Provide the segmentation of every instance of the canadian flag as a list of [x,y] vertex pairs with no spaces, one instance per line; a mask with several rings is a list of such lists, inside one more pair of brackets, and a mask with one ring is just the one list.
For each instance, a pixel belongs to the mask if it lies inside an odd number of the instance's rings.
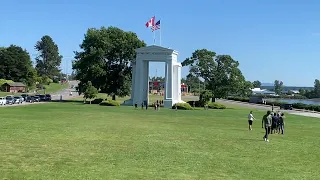
[[155,16],[153,16],[146,24],[146,26],[147,28],[152,27],[154,26],[155,22]]

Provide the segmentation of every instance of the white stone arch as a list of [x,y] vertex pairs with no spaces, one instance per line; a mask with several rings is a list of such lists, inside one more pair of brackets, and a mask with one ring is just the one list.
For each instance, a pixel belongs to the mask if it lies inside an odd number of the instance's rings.
[[136,103],[139,105],[145,101],[149,102],[149,62],[165,62],[165,83],[164,106],[166,108],[170,108],[176,103],[184,102],[181,99],[181,64],[177,60],[178,52],[171,49],[153,45],[152,46],[144,47],[136,49],[136,59],[133,63],[132,78],[132,82],[131,99],[124,102],[128,105],[133,105]]

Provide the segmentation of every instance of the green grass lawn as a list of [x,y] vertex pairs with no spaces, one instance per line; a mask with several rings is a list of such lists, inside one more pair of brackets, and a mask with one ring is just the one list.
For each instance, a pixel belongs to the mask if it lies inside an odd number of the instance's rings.
[[39,93],[50,93],[49,94],[53,93],[58,92],[69,87],[69,86],[68,82],[67,84],[53,83],[49,84],[51,85],[45,85],[46,88],[45,91],[46,92],[42,91],[43,92],[39,91]]
[[[158,112],[151,109],[147,111],[130,107],[104,107],[97,105],[87,105],[80,103],[50,103],[35,105],[5,108],[0,108],[0,179],[125,179],[255,179],[299,179],[320,179],[319,169],[320,163],[320,119],[288,115],[286,123],[286,135],[271,135],[269,144],[263,141],[264,131],[261,127],[261,121],[255,121],[251,132],[247,130],[247,115],[250,109],[233,107],[225,110],[207,110],[175,111],[167,109],[162,109]],[[260,119],[265,111],[254,111],[255,116]]]
[[[42,94],[46,93],[50,93],[49,94],[57,92],[62,90],[68,88],[69,85],[68,84],[52,83],[49,85],[45,85],[46,89],[44,90],[39,90],[38,93],[42,93]],[[0,92],[0,97],[4,97],[8,95],[20,95],[24,93],[16,93],[4,92]]]

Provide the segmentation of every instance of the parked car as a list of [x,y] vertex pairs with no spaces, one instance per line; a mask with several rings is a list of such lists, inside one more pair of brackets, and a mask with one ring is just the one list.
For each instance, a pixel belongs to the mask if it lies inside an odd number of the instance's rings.
[[14,96],[6,96],[6,104],[7,104],[11,105],[15,103],[15,101],[13,97]]
[[24,98],[21,96],[16,96],[13,98],[19,98],[21,104],[22,103],[24,102]]
[[23,96],[23,101],[27,101],[27,97],[29,97],[29,95],[27,94],[21,94],[22,98]]
[[41,102],[42,101],[46,101],[46,96],[42,94],[38,95],[35,96],[39,96]]
[[0,105],[6,105],[6,98],[4,97],[0,97]]
[[51,95],[49,94],[44,95],[46,96],[46,100],[49,101],[51,101]]
[[29,96],[29,95],[25,97],[25,101],[31,103],[35,102],[34,101],[34,100],[33,96]]
[[280,107],[280,109],[288,110],[292,110],[293,109],[293,105],[291,104],[281,104]]
[[14,98],[15,104],[22,104],[23,102],[23,98],[20,96],[15,96]]
[[40,97],[38,96],[32,96],[33,100],[33,102],[40,102]]

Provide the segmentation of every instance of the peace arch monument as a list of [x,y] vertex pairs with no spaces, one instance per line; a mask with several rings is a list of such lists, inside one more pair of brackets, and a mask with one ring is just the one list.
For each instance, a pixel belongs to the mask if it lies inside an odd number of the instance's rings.
[[174,50],[154,45],[150,46],[136,49],[136,59],[133,63],[132,78],[132,82],[131,99],[125,101],[125,104],[130,105],[138,104],[139,105],[145,102],[149,103],[149,62],[165,62],[165,81],[164,104],[164,108],[170,108],[176,103],[181,103],[185,102],[181,100],[181,64],[177,60],[178,52]]

